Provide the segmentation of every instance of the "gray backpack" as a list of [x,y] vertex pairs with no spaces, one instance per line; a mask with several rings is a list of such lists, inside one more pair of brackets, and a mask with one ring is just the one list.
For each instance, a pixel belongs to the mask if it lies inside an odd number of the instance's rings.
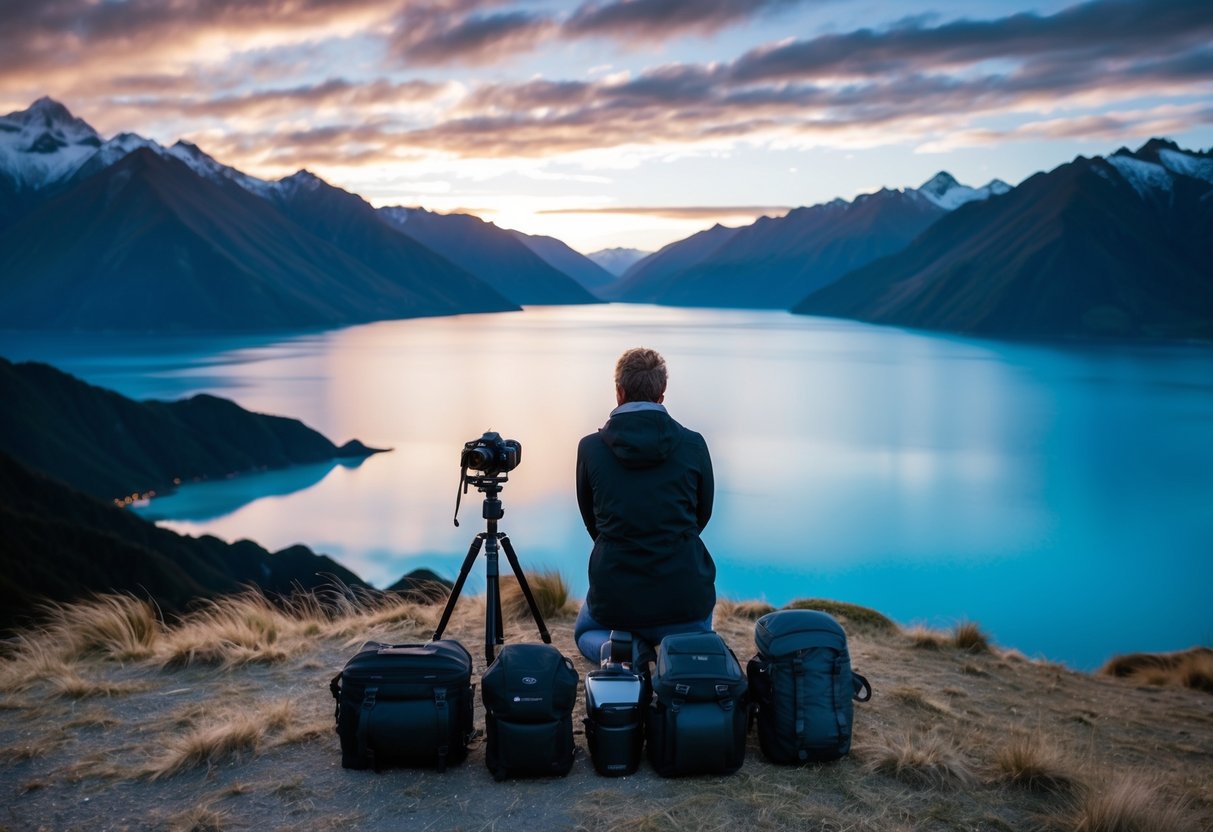
[[760,743],[763,753],[771,762],[789,764],[835,760],[850,752],[854,701],[867,701],[871,695],[870,685],[864,677],[852,671],[845,633],[836,620],[826,613],[810,610],[785,610],[768,613],[757,621],[755,635],[758,653],[747,665],[752,710],[757,719]]

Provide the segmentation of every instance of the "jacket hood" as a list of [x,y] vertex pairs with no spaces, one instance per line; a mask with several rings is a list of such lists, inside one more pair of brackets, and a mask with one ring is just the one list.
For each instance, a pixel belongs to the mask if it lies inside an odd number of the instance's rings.
[[667,413],[657,410],[645,410],[614,415],[600,431],[600,435],[607,446],[625,467],[640,468],[656,466],[668,458],[677,446],[680,440],[678,425]]

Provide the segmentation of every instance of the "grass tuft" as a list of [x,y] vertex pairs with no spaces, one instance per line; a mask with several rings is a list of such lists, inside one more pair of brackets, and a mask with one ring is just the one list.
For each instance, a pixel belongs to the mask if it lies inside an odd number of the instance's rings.
[[996,772],[1008,782],[1030,791],[1058,794],[1073,793],[1082,780],[1059,750],[1045,743],[1038,734],[1013,736],[1008,743],[999,750],[995,758]]
[[[559,571],[550,568],[539,572],[526,572],[525,576],[540,614],[544,620],[566,617],[576,614],[577,606],[570,600],[570,590],[568,584]],[[511,575],[499,581],[502,612],[504,618],[516,621],[525,621],[531,618],[530,610],[517,578]]]
[[227,813],[215,810],[207,806],[197,806],[177,814],[168,819],[167,829],[171,832],[222,832],[226,829]]
[[854,604],[826,599],[797,599],[786,605],[784,609],[805,609],[821,611],[840,619],[845,623],[860,628],[864,628],[882,632],[895,632],[899,628],[893,621],[875,610]]
[[916,625],[902,632],[910,641],[912,646],[919,649],[938,650],[950,644],[951,639],[948,634],[920,625]]
[[728,599],[721,599],[717,601],[714,613],[714,619],[739,619],[749,621],[755,621],[765,615],[775,611],[774,607],[766,602],[756,601],[736,601]]
[[968,653],[985,653],[990,651],[990,641],[976,623],[968,621],[961,621],[954,627],[952,642],[955,647]]
[[210,724],[195,729],[177,737],[170,738],[164,752],[149,764],[145,774],[150,780],[159,780],[204,765],[208,768],[238,758],[244,754],[254,754],[260,746],[265,730],[254,713],[233,713],[216,719]]
[[1100,674],[1129,679],[1140,684],[1185,687],[1213,694],[1213,649],[1205,647],[1195,647],[1188,650],[1169,653],[1138,653],[1115,656],[1100,669]]
[[45,637],[58,642],[64,658],[69,661],[96,654],[121,660],[143,658],[150,655],[163,633],[164,627],[155,610],[148,602],[126,594],[95,596],[68,604],[53,604],[44,608],[46,623],[43,628]]
[[1145,779],[1120,776],[1088,791],[1079,802],[1073,821],[1074,832],[1184,832],[1194,829],[1188,813],[1186,801],[1166,802],[1155,783]]
[[[288,609],[280,609],[256,591],[209,600],[204,606],[188,615],[179,625],[169,631],[158,647],[156,658],[163,667],[202,664],[230,668],[252,663],[273,663],[287,658],[291,653],[282,642],[284,634],[300,631],[303,622]],[[302,648],[306,642],[301,638],[296,640],[296,648]]]
[[929,788],[944,787],[970,787],[977,784],[977,778],[972,768],[955,742],[938,731],[927,733],[899,734],[879,739],[863,748],[863,756],[867,758],[867,765],[870,770],[891,776],[909,785]]

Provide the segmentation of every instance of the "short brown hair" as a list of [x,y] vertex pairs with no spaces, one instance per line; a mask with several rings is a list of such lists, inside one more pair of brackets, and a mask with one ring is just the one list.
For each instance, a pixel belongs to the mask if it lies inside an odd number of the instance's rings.
[[665,361],[661,355],[654,350],[642,347],[628,349],[618,359],[615,370],[615,385],[623,390],[626,402],[641,401],[649,401],[656,402],[664,394],[667,383],[667,370]]

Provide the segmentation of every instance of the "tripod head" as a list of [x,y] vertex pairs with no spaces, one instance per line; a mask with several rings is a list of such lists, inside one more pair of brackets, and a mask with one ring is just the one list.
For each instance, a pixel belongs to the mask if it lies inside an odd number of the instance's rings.
[[508,480],[508,475],[504,473],[495,475],[468,475],[465,467],[461,474],[460,488],[457,492],[454,520],[454,527],[460,526],[457,518],[462,495],[467,493],[470,485],[485,494],[482,516],[485,520],[494,521],[501,519],[504,514],[502,503],[497,497]]

